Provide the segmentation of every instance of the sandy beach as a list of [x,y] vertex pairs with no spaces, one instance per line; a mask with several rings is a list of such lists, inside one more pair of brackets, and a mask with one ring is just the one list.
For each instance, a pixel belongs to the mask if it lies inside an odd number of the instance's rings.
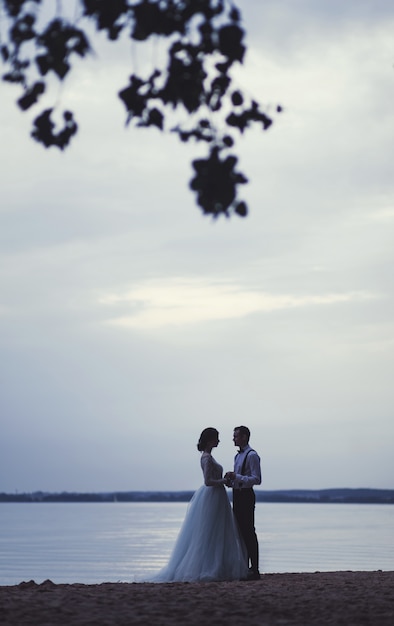
[[183,583],[162,584],[142,583],[103,583],[98,585],[62,584],[57,585],[48,580],[38,585],[33,581],[22,582],[18,585],[0,587],[0,625],[5,626],[38,625],[42,626],[71,625],[141,625],[145,624],[166,625],[200,625],[208,623],[214,626],[243,625],[277,626],[281,625],[308,626],[342,625],[347,626],[392,626],[394,622],[394,572],[350,572],[263,574],[260,581],[245,582]]

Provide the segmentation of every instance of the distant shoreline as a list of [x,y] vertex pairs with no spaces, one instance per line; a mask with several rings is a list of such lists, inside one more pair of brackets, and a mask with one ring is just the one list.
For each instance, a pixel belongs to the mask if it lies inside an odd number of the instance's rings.
[[[142,491],[82,493],[76,492],[43,492],[39,491],[31,493],[18,493],[12,494],[0,493],[0,503],[46,503],[57,502],[72,503],[139,502],[143,503],[156,502],[189,502],[195,491]],[[354,489],[350,488],[339,488],[335,489],[311,490],[279,490],[273,491],[255,490],[257,502],[278,503],[311,503],[374,504],[394,504],[394,490],[363,488]]]

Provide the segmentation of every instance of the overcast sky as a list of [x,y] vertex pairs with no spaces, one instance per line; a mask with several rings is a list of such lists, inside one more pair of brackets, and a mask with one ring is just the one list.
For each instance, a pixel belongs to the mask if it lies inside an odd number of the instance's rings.
[[[22,114],[15,105],[17,89],[0,84],[0,243],[0,400],[1,404],[0,491],[192,490],[202,483],[196,442],[203,427],[216,426],[222,441],[213,456],[229,470],[233,461],[232,427],[245,423],[252,431],[251,443],[261,455],[265,489],[351,487],[394,488],[393,353],[394,173],[394,6],[391,0],[244,0],[240,2],[250,45],[243,69],[236,74],[238,84],[272,111],[279,102],[285,109],[268,132],[250,131],[240,143],[240,166],[251,182],[241,190],[250,207],[250,217],[215,221],[202,216],[187,185],[192,173],[190,162],[200,149],[179,144],[175,136],[124,127],[125,113],[116,93],[126,85],[139,54],[96,42],[98,55],[78,64],[75,72],[55,94],[61,108],[74,108],[81,130],[66,153],[44,149],[29,138],[31,113]],[[161,53],[148,43],[148,60]]]

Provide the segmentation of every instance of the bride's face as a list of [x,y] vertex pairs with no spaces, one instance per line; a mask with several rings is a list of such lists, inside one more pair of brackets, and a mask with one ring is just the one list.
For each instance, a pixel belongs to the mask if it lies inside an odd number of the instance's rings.
[[209,444],[211,448],[216,447],[218,446],[219,442],[219,438],[217,435],[216,437],[212,439],[209,443]]

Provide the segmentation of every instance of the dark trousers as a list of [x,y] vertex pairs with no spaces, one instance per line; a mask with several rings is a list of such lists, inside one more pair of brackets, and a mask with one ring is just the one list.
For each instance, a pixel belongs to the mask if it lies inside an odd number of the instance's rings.
[[241,535],[244,541],[251,564],[251,568],[255,571],[259,571],[259,549],[257,537],[255,529],[255,496],[254,489],[233,489],[233,511],[238,524]]

